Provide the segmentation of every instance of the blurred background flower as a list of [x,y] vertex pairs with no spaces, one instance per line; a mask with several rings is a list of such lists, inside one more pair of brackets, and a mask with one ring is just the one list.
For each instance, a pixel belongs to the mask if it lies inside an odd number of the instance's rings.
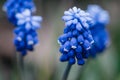
[[[25,57],[26,69],[26,76],[30,76],[25,80],[33,80],[33,75],[37,75],[34,77],[38,80],[60,80],[64,70],[64,68],[66,65],[66,63],[63,63],[59,62],[59,58],[60,54],[58,50],[59,50],[59,46],[57,43],[57,39],[59,35],[61,35],[64,28],[64,24],[61,20],[61,16],[63,16],[63,12],[71,7],[76,6],[84,10],[86,10],[88,5],[91,4],[96,4],[101,6],[101,7],[109,12],[111,18],[110,23],[107,28],[110,33],[111,39],[111,45],[108,49],[98,56],[95,60],[91,60],[87,66],[86,67],[82,74],[81,80],[120,80],[120,36],[120,26],[120,19],[119,21],[120,14],[119,16],[120,11],[119,6],[120,8],[120,1],[118,0],[89,0],[91,1],[85,0],[50,0],[52,1],[46,0],[34,0],[35,3],[37,8],[37,13],[35,14],[43,16],[44,20],[42,26],[43,26],[39,32],[40,44],[37,45],[34,52],[29,54]],[[0,0],[0,8],[1,6],[0,13],[0,70],[1,68],[0,76],[1,80],[11,80],[9,79],[15,80],[19,80],[19,77],[13,65],[16,65],[14,52],[15,53],[13,42],[13,35],[12,31],[14,27],[11,23],[9,23],[4,12],[2,11],[2,7],[5,1],[6,0]],[[68,80],[75,80],[76,76],[79,71],[80,66],[79,66],[75,64],[72,68]]]
[[17,22],[16,20],[16,25],[17,25],[14,31],[15,35],[14,42],[17,52],[18,51],[22,53],[22,55],[26,55],[27,53],[27,51],[33,51],[34,49],[34,45],[38,43],[37,28],[38,30],[41,26],[40,25],[41,20],[42,22],[42,17],[38,16],[32,16],[32,14],[30,10],[29,9],[25,9],[23,12],[19,13],[19,12],[15,14],[17,15],[15,15]]
[[94,25],[90,26],[90,30],[91,30],[94,41],[95,41],[93,47],[92,45],[92,49],[90,51],[91,56],[94,57],[95,57],[97,53],[102,53],[108,46],[109,48],[110,42],[109,34],[107,29],[107,25],[109,22],[109,17],[110,17],[108,12],[104,10],[98,5],[88,5],[87,12],[90,13],[90,14],[92,17],[94,21]]

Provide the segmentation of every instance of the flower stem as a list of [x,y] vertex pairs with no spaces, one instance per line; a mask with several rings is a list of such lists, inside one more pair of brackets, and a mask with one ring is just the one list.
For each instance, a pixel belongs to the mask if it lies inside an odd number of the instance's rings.
[[89,64],[89,63],[91,60],[89,57],[88,60],[87,59],[85,65],[81,66],[78,71],[79,71],[76,77],[76,80],[81,80],[81,79],[83,75],[83,73]]
[[68,64],[63,75],[62,80],[67,80],[68,76],[70,72],[70,70],[72,66],[72,65],[68,63]]
[[24,70],[24,59],[22,55],[20,53],[19,58],[20,68],[23,72]]
[[17,65],[18,63],[18,67],[20,74],[21,80],[25,80],[25,79],[24,75],[25,77],[24,70],[24,58],[21,53],[17,53],[18,57],[17,55],[17,63],[18,61]]

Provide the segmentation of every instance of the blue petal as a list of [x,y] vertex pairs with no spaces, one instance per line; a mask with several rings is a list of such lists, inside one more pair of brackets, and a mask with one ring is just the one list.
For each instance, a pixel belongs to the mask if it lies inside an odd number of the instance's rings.
[[73,36],[78,36],[79,34],[80,33],[76,30],[75,30],[72,32]]
[[82,58],[80,61],[79,59],[77,63],[79,64],[77,65],[81,65],[85,64],[85,62]]
[[84,39],[82,35],[79,35],[77,38],[78,42],[81,44],[85,43],[84,42]]
[[64,47],[64,51],[69,52],[69,51],[71,48],[70,42],[68,40],[66,43],[65,41]]
[[79,32],[80,31],[82,30],[82,27],[80,23],[77,23],[76,28]]
[[78,43],[76,39],[77,38],[72,38],[70,42],[71,46],[73,49],[77,48]]
[[78,47],[74,50],[78,53],[81,53],[82,51],[82,47],[80,46],[76,46]]
[[83,58],[81,53],[76,53],[76,58],[79,60]]
[[69,60],[69,64],[72,64],[70,65],[75,64],[76,61],[75,58],[70,58]]
[[69,58],[70,57],[74,57],[75,55],[75,51],[74,50],[70,50],[68,53]]
[[85,40],[83,46],[85,50],[89,50],[91,47],[91,45],[88,40]]
[[66,40],[67,42],[67,34],[62,34],[58,39],[61,44],[63,44]]
[[68,60],[68,56],[64,54],[60,57],[60,61],[63,62]]

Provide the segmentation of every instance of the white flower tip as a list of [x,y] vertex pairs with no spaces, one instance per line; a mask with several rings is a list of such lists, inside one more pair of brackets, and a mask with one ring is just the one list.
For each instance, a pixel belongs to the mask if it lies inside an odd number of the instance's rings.
[[57,41],[59,45],[60,44],[61,46],[61,43],[58,39]]
[[22,41],[22,38],[21,37],[17,37],[18,42],[19,41]]
[[15,16],[16,18],[20,18],[21,16],[20,12],[19,14],[18,12]]
[[73,49],[78,48],[76,46],[72,46]]
[[64,47],[64,51],[68,52],[69,51],[65,48]]
[[73,13],[73,10],[70,8],[68,11],[71,13]]
[[83,42],[80,42],[80,44],[83,44]]
[[25,9],[22,14],[26,16],[30,16],[31,15],[31,11],[29,9]]
[[77,7],[73,7],[74,14],[75,12],[76,14],[78,10]]
[[88,48],[85,49],[88,50],[92,47],[88,47]]
[[33,45],[34,43],[31,39],[28,43],[28,45]]
[[94,40],[93,40],[89,43],[92,44],[94,43]]
[[76,20],[75,18],[73,21],[73,24],[77,24],[78,22],[77,18]]

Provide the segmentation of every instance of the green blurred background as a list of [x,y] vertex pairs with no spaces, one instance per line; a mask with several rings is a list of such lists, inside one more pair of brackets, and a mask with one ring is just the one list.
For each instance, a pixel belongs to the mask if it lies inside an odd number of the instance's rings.
[[[76,64],[72,67],[68,80],[120,80],[120,14],[120,0],[34,0],[35,3],[37,8],[37,12],[36,15],[40,15],[43,17],[42,28],[38,31],[39,33],[40,42],[39,44],[35,46],[35,51],[33,52],[29,52],[27,56],[26,55],[24,59],[25,65],[25,73],[26,79],[24,80],[61,80],[61,78],[66,67],[67,63],[63,63],[59,62],[60,53],[59,52],[59,45],[57,44],[57,40],[58,36],[63,33],[62,32],[64,27],[64,23],[61,19],[62,15],[63,17],[63,12],[74,6],[76,6],[82,9],[86,10],[87,6],[90,4],[95,4],[99,5],[104,9],[109,11],[110,17],[110,23],[107,28],[108,28],[111,38],[111,44],[109,48],[107,50],[100,54],[94,59],[90,59],[88,63],[83,66],[79,66]],[[16,67],[17,64],[16,60],[15,49],[13,43],[13,31],[14,27],[7,19],[5,12],[2,11],[2,6],[5,1],[6,0],[0,0],[0,80],[21,80],[19,74],[19,72]]]

